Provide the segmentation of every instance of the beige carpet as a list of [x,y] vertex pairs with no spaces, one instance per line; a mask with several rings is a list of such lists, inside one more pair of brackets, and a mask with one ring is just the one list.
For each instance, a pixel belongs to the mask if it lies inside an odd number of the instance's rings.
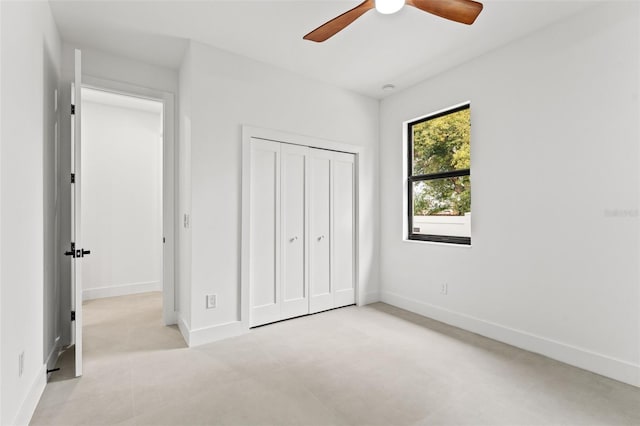
[[51,377],[31,424],[88,425],[428,425],[640,425],[640,389],[639,389],[382,304],[345,308],[254,329],[246,335],[188,350],[176,328],[161,326],[161,297],[158,293],[95,300],[85,303],[85,375],[79,379],[70,378],[70,356],[61,360],[62,371]]

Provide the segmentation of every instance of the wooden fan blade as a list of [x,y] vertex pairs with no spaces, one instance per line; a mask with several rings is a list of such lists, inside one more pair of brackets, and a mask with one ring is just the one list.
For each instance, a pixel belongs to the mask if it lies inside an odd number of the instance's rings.
[[304,39],[319,42],[323,42],[345,28],[367,11],[375,7],[375,0],[366,0],[357,6],[333,19],[320,26],[303,37]]
[[472,0],[406,0],[406,4],[443,18],[468,25],[472,24],[483,9],[483,4]]

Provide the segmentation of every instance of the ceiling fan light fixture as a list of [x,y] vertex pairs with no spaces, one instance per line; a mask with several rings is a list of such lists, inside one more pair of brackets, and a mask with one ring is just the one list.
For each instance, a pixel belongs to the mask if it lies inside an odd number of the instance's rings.
[[318,42],[323,42],[336,34],[351,24],[362,15],[374,8],[382,14],[390,14],[395,13],[401,10],[405,4],[412,7],[439,17],[464,24],[471,25],[483,9],[483,4],[474,0],[363,0],[360,4],[332,19],[326,22],[314,30],[304,36],[303,39]]
[[392,14],[397,12],[402,9],[405,4],[405,0],[375,0],[375,7],[377,11],[383,14]]

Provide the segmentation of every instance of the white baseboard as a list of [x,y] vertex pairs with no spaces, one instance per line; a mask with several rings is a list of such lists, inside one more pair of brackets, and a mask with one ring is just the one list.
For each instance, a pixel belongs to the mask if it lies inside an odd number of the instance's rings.
[[359,305],[357,306],[362,306],[374,303],[379,302],[381,301],[381,297],[380,292],[375,291],[377,292],[373,292],[365,293],[362,298],[363,299]]
[[236,321],[218,325],[191,330],[183,319],[181,317],[178,322],[178,326],[189,347],[197,346],[248,333],[249,330],[248,325],[240,321]]
[[636,364],[585,349],[484,320],[412,299],[390,292],[381,292],[381,298],[383,302],[454,326],[539,354],[628,384],[640,387],[640,364]]
[[25,426],[29,424],[41,397],[46,385],[46,372],[47,368],[46,364],[43,364],[35,379],[30,388],[28,393],[19,410],[14,420],[11,424],[17,426]]
[[112,297],[149,292],[156,291],[162,291],[161,281],[154,281],[152,282],[146,282],[132,283],[94,288],[84,289],[83,292],[83,300],[88,300],[101,298]]
[[186,322],[183,317],[178,314],[177,323],[179,330],[181,333],[183,338],[187,344],[187,346],[190,346],[190,327]]

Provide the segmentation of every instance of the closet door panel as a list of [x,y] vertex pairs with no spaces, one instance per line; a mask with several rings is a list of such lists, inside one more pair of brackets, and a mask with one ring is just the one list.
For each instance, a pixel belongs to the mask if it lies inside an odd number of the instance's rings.
[[251,327],[279,320],[281,307],[280,282],[280,164],[280,144],[261,140],[251,140],[250,240],[250,261]]
[[330,233],[331,225],[330,221],[331,213],[331,164],[332,152],[315,149],[309,149],[309,219],[310,223],[309,230],[309,258],[310,314],[333,308],[333,294],[331,284],[331,248]]
[[355,231],[354,226],[355,210],[354,185],[355,173],[354,154],[334,153],[332,165],[333,181],[332,204],[332,213],[333,217],[332,224],[332,279],[334,294],[334,307],[350,305],[355,303]]
[[309,148],[293,145],[282,144],[281,151],[281,194],[282,264],[281,286],[282,294],[282,319],[308,314],[308,301],[306,283],[305,253],[306,249],[305,215],[306,209],[306,159]]

